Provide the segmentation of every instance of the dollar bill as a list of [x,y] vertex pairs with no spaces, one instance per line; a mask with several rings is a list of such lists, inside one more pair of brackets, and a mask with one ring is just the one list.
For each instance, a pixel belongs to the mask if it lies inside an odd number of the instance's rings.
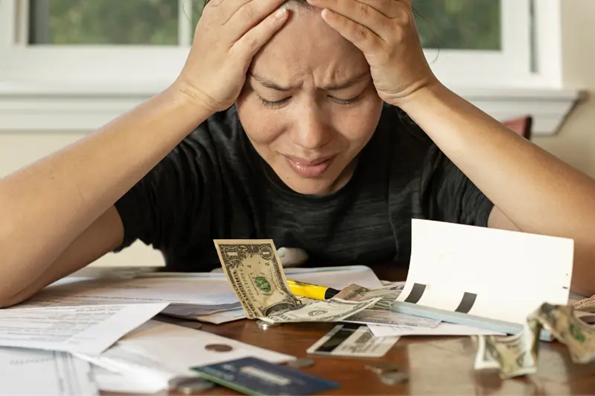
[[476,369],[496,368],[500,369],[500,377],[509,378],[536,373],[537,369],[539,340],[540,331],[544,328],[550,331],[555,339],[566,345],[574,363],[584,364],[595,362],[595,328],[588,325],[576,316],[573,306],[555,305],[544,303],[534,312],[528,316],[527,321],[522,331],[515,335],[506,337],[488,336],[480,336],[475,364]]
[[500,377],[505,378],[510,378],[537,373],[538,349],[540,324],[537,320],[529,319],[522,331],[514,335],[505,337],[497,336],[480,336],[478,344],[478,350],[475,362],[475,369],[480,370],[500,368]]
[[350,301],[361,301],[369,299],[381,298],[376,305],[374,305],[373,309],[385,310],[389,310],[392,304],[397,298],[403,289],[403,285],[390,285],[373,289],[369,289],[356,284],[352,284],[342,290],[334,297]]
[[549,304],[544,304],[538,311],[537,316],[544,328],[550,330],[556,339],[567,346],[573,363],[585,364],[590,363],[595,361],[595,328],[590,326],[580,319],[574,313],[574,307],[570,306],[557,306]]
[[264,318],[276,312],[291,310],[303,304],[294,296],[289,287],[274,245],[273,240],[214,240],[223,271],[249,319]]
[[308,322],[338,322],[375,304],[380,300],[379,298],[360,301],[348,301],[335,297],[329,300],[319,301],[315,303],[309,304],[296,309],[282,312],[274,312],[266,317],[261,320],[273,323]]
[[587,298],[577,301],[573,306],[576,310],[587,312],[595,313],[595,296],[594,296]]

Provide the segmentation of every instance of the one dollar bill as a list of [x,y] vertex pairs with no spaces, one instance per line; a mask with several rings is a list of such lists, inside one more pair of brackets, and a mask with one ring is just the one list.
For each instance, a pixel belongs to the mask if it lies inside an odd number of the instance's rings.
[[556,339],[567,346],[573,363],[585,364],[595,362],[595,328],[588,325],[577,317],[572,306],[556,305],[545,303],[528,317],[522,332],[508,337],[480,336],[475,364],[476,370],[498,368],[502,378],[511,378],[536,373],[538,360],[539,335],[542,328],[549,330]]
[[381,298],[372,299],[361,301],[347,301],[334,297],[334,298],[306,305],[299,308],[283,312],[276,312],[266,317],[263,317],[262,320],[273,323],[310,322],[338,322],[363,310],[377,303]]
[[276,312],[281,312],[291,310],[303,305],[291,292],[286,279],[273,240],[214,240],[215,244],[223,270],[233,290],[237,296],[246,314],[248,319],[264,318]]

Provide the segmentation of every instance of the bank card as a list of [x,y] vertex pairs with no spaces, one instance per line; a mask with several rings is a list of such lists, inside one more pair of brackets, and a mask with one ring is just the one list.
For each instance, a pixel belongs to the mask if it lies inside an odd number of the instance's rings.
[[286,366],[276,365],[253,357],[249,357],[211,365],[194,367],[190,368],[199,376],[210,381],[248,395],[312,395],[340,387],[339,384]]

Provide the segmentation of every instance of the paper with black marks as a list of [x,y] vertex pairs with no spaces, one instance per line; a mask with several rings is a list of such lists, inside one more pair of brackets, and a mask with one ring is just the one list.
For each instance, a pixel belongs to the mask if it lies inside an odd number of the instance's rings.
[[569,239],[440,222],[414,219],[412,223],[412,249],[409,272],[405,287],[397,300],[448,311],[522,324],[528,315],[543,303],[564,304],[568,302],[573,262],[574,242]]

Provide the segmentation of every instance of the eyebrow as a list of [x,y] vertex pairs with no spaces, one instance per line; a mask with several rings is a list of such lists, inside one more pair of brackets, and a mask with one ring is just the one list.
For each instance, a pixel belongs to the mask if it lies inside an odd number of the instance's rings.
[[[371,72],[367,71],[358,75],[344,82],[338,84],[325,86],[321,87],[322,90],[331,91],[336,91],[345,89],[355,85],[359,83],[369,76]],[[272,81],[257,75],[250,73],[250,76],[263,86],[267,88],[272,89],[283,92],[287,92],[298,88],[298,86],[282,86]]]

